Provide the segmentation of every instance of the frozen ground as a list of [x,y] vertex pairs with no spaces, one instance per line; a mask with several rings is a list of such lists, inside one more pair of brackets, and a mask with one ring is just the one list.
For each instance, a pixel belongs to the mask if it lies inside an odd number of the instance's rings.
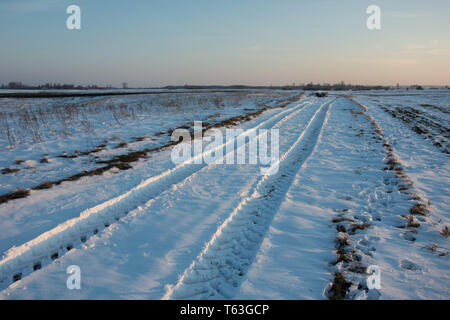
[[[278,173],[261,176],[259,165],[184,164],[176,166],[170,160],[170,148],[163,149],[137,161],[127,170],[112,168],[98,175],[89,175],[45,189],[32,190],[28,196],[0,203],[0,298],[7,299],[184,299],[378,299],[450,299],[449,250],[448,240],[450,181],[448,167],[449,90],[400,91],[351,93],[321,98],[307,96],[293,103],[294,94],[253,92],[239,95],[235,93],[184,95],[173,103],[167,95],[156,98],[140,97],[77,98],[73,102],[73,118],[80,124],[66,127],[72,133],[63,136],[64,118],[47,118],[47,127],[38,119],[42,142],[33,140],[33,133],[18,135],[14,147],[3,132],[1,166],[19,171],[0,175],[2,193],[59,178],[99,165],[92,154],[102,159],[164,144],[171,140],[166,131],[202,120],[213,123],[260,110],[265,106],[273,107],[248,120],[228,124],[250,131],[261,129],[280,129],[280,157]],[[14,115],[14,101],[7,99],[0,109],[11,130],[18,133],[24,115]],[[46,99],[24,100],[19,110],[34,110],[38,118],[40,110],[57,110],[55,102]],[[81,269],[82,290],[68,290],[66,268],[77,264]],[[367,269],[372,264],[381,268],[381,289],[367,289]],[[105,150],[79,155],[104,141]],[[80,130],[87,118],[96,133]],[[46,154],[50,161],[39,166],[47,146],[52,146]],[[78,150],[77,158],[59,158],[62,153],[73,155]],[[119,141],[127,142],[126,147],[114,148]],[[83,119],[83,110],[91,110],[88,117]],[[80,150],[87,138],[93,142]]]

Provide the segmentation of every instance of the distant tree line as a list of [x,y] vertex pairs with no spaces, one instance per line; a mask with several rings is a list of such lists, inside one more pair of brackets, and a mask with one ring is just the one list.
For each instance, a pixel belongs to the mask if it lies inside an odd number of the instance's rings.
[[220,86],[208,85],[210,86],[195,85],[173,86],[167,86],[163,89],[170,89],[174,90],[181,89],[242,89],[265,89],[288,90],[306,90],[317,91],[358,90],[368,90],[372,89],[379,90],[387,90],[392,87],[386,86],[372,86],[358,85],[346,84],[343,82],[336,84],[315,84],[311,82],[311,83],[304,85],[305,84],[295,85],[296,84],[281,86],[252,86],[240,85]]
[[112,85],[104,87],[96,85],[89,85],[85,86],[69,84],[49,83],[44,84],[35,86],[23,84],[22,82],[13,81],[6,84],[2,84],[0,87],[2,89],[22,89],[35,90],[33,89],[42,90],[49,90],[47,89],[56,90],[78,90],[99,89],[113,89]]

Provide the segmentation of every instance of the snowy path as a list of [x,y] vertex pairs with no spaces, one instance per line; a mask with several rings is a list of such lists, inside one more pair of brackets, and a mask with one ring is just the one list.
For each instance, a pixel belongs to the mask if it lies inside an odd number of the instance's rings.
[[176,286],[170,289],[165,297],[176,299],[192,298],[207,299],[212,298],[227,299],[232,298],[248,268],[251,264],[265,234],[296,173],[313,150],[327,114],[331,102],[326,102],[319,107],[297,139],[285,154],[281,155],[278,174],[270,176],[263,176],[249,196],[245,198],[217,230],[201,254],[183,275]]

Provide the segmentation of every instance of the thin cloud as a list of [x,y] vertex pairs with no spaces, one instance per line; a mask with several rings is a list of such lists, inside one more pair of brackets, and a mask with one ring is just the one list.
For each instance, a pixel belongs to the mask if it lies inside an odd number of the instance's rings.
[[449,48],[444,45],[438,40],[431,40],[427,43],[419,44],[409,44],[404,46],[400,53],[406,55],[439,55],[448,54],[449,50],[447,49]]

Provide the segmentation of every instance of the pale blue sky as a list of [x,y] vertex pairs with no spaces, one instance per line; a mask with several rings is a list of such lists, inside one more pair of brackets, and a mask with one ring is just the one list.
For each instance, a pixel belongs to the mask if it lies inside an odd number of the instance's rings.
[[[131,86],[158,86],[170,84],[229,84],[280,85],[296,82],[345,82],[369,84],[425,84],[450,85],[450,0],[425,1],[305,0],[139,0],[117,1],[89,0],[0,0],[0,84],[18,80],[28,84],[51,82],[82,84],[119,85],[125,80]],[[382,31],[369,31],[366,27],[366,9],[371,3],[381,6]],[[71,3],[81,6],[81,30],[67,30],[66,25],[66,9]]]

